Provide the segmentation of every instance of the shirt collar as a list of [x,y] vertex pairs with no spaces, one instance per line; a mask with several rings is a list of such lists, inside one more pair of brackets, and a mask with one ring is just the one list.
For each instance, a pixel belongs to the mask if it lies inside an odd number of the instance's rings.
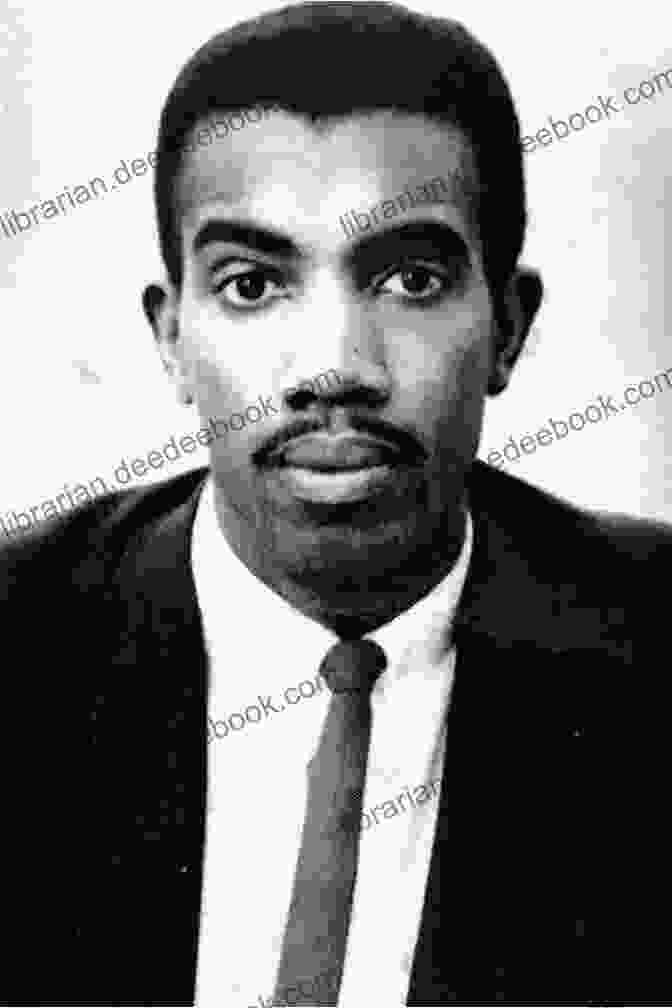
[[[333,632],[307,617],[265,584],[242,563],[221,533],[216,514],[214,481],[209,475],[199,501],[192,534],[191,562],[198,603],[201,611],[206,642],[210,644],[214,639],[228,600],[234,597],[239,611],[257,627],[272,626],[283,631],[283,639],[292,640],[294,634],[300,634],[305,642],[315,641],[316,650],[325,653],[339,639]],[[388,657],[388,669],[399,668],[400,675],[406,664],[401,662],[402,656],[408,657],[409,642],[421,648],[437,661],[450,646],[452,625],[469,567],[473,546],[473,525],[471,514],[467,512],[464,541],[456,563],[444,578],[426,595],[408,609],[367,636],[382,647]]]

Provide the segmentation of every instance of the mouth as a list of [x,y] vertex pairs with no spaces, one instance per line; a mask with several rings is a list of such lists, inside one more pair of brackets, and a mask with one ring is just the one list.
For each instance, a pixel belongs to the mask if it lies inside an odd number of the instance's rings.
[[402,453],[399,447],[382,439],[359,435],[345,435],[331,436],[308,434],[294,439],[282,447],[270,460],[282,466],[324,473],[341,473],[397,464],[402,461]]
[[294,496],[308,501],[331,503],[362,500],[382,491],[395,477],[395,472],[399,467],[417,461],[417,456],[390,441],[358,434],[325,435],[308,434],[287,442],[269,456],[268,462],[278,468],[278,477],[288,485]]

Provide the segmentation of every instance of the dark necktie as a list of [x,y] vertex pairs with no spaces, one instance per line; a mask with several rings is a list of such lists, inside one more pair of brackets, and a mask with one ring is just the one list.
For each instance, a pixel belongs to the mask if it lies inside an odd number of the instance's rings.
[[336,1005],[343,968],[356,872],[363,792],[370,735],[370,693],[375,680],[388,663],[383,650],[372,641],[360,640],[336,644],[327,654],[319,669],[333,694],[317,750],[307,769],[308,779],[306,813],[273,1004]]

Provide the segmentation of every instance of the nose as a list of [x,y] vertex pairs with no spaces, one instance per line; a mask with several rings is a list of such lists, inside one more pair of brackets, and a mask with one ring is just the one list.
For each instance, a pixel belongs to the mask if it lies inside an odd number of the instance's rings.
[[290,380],[283,394],[283,406],[292,411],[302,411],[316,405],[379,408],[389,401],[393,382],[386,364],[384,339],[375,322],[371,308],[360,298],[324,280],[312,290],[302,313],[302,330],[305,335],[295,356]]

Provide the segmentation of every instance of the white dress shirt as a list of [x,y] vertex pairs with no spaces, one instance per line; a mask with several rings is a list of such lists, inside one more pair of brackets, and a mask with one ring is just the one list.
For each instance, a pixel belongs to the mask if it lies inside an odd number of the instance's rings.
[[[331,694],[318,675],[319,664],[338,637],[298,611],[252,574],[231,549],[218,527],[214,503],[214,485],[209,478],[200,499],[193,528],[192,566],[209,659],[209,763],[208,808],[196,1004],[199,1008],[271,1005],[304,819],[307,791],[306,766],[317,746]],[[373,688],[371,736],[364,795],[357,878],[338,1008],[405,1005],[423,905],[436,820],[445,746],[445,718],[454,675],[455,651],[450,639],[451,624],[468,569],[473,539],[472,522],[468,515],[465,541],[456,565],[441,583],[412,607],[368,636],[384,649],[389,663]],[[315,979],[316,1005],[322,981]]]

